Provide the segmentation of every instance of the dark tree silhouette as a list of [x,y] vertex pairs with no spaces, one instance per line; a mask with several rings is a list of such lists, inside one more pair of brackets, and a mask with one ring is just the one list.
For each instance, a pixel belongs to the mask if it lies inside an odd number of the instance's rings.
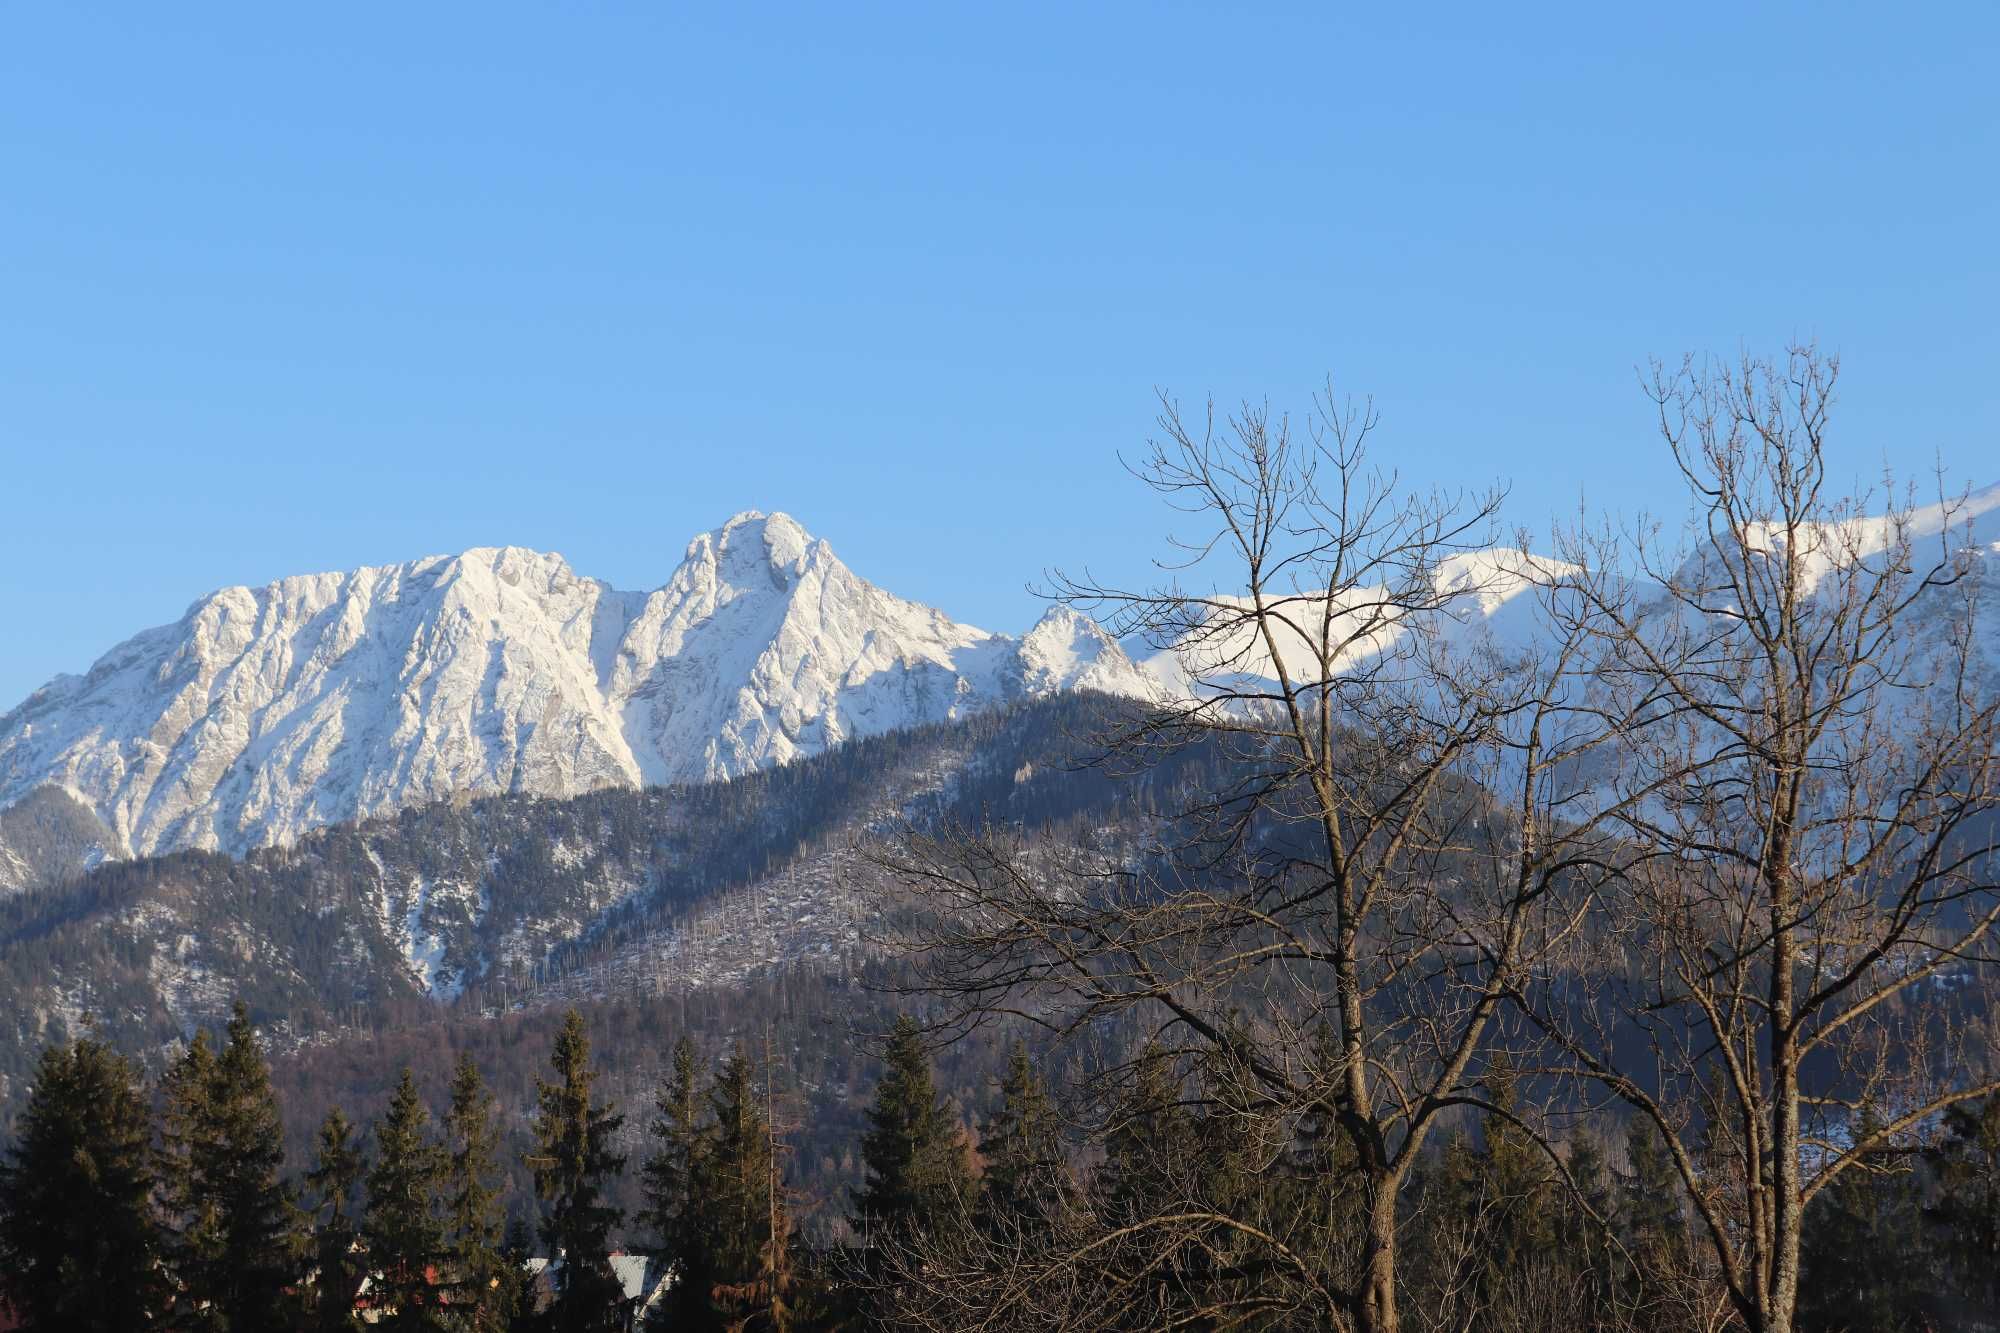
[[154,1268],[161,1248],[151,1208],[151,1125],[148,1107],[131,1066],[101,1043],[86,1038],[44,1050],[13,1144],[0,1168],[0,1296],[29,1333],[109,1333],[146,1326],[163,1292]]
[[619,1209],[605,1201],[605,1190],[626,1162],[611,1146],[623,1119],[596,1095],[589,1039],[579,1012],[568,1010],[549,1061],[556,1080],[539,1082],[534,1152],[530,1160],[543,1210],[542,1235],[557,1269],[555,1298],[548,1316],[553,1333],[607,1333],[620,1327],[624,1293],[610,1263],[612,1233],[621,1220]]

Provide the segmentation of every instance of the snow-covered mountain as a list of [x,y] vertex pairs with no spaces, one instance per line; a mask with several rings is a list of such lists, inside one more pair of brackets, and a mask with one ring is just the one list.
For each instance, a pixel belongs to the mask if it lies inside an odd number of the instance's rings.
[[[543,795],[725,777],[819,752],[846,739],[944,720],[1011,701],[1079,688],[1148,699],[1190,690],[1188,669],[1215,665],[1164,652],[1138,662],[1088,617],[1058,606],[1019,639],[974,628],[870,585],[784,514],[746,513],[695,539],[667,584],[652,593],[622,592],[573,572],[559,556],[506,547],[220,591],[198,601],[178,623],[143,632],[105,655],[86,675],[59,677],[0,719],[0,810],[48,786],[66,792],[105,828],[109,854],[145,854],[192,846],[229,851],[291,841],[306,830],[461,794],[519,792]],[[1447,611],[1446,640],[1530,648],[1544,627],[1524,569],[1541,558],[1506,548],[1457,556],[1437,571],[1441,583],[1465,592]],[[1972,493],[1962,505],[1914,512],[1909,533],[1921,548],[1969,550],[1978,587],[2000,578],[2000,485]],[[1816,537],[1833,558],[1866,557],[1889,540],[1881,520],[1857,518]],[[1207,646],[1236,672],[1269,671],[1265,647],[1248,641]],[[1988,661],[2000,661],[2000,596],[1983,597],[1976,631]]]
[[[1490,646],[1511,657],[1547,644],[1554,634],[1537,587],[1575,574],[1572,565],[1515,546],[1462,551],[1440,561],[1432,574],[1439,608],[1420,624],[1446,650],[1462,651]],[[2000,670],[2000,483],[1943,502],[1904,509],[1900,516],[1911,565],[1922,572],[1963,555],[1968,567],[1952,587],[1920,598],[1910,611],[1906,636],[1942,636],[1972,592],[1974,656]],[[1271,680],[1276,674],[1272,651],[1295,680],[1313,678],[1319,670],[1316,654],[1323,600],[1286,588],[1279,591],[1295,598],[1268,643],[1247,622],[1175,651],[1155,651],[1152,644],[1133,644],[1134,660],[1171,694],[1200,696],[1205,681]],[[1365,584],[1347,589],[1334,609],[1334,639],[1356,638],[1341,654],[1335,671],[1353,670],[1399,644],[1420,627],[1416,618],[1398,622],[1381,611],[1391,598],[1387,589]],[[1876,560],[1898,540],[1896,526],[1885,516],[1857,515],[1801,532],[1808,591],[1841,562]],[[1697,547],[1677,577],[1694,586],[1714,578]],[[1635,599],[1665,607],[1663,587],[1643,577],[1630,585]],[[1365,636],[1341,622],[1349,606],[1383,622]],[[1749,535],[1753,546],[1782,548],[1783,534],[1756,530]],[[1248,600],[1211,592],[1210,599],[1248,607]]]
[[668,583],[654,592],[622,592],[573,572],[560,556],[508,547],[221,590],[197,601],[177,623],[143,632],[110,651],[82,676],[59,676],[0,719],[0,809],[51,785],[77,798],[131,855],[194,847],[236,851],[294,839],[306,830],[464,793],[572,794],[597,788],[725,777],[820,751],[845,739],[946,719],[1013,700],[1081,687],[1147,698],[1161,687],[1088,618],[1058,607],[1020,639],[976,629],[867,583],[786,515],[748,512],[695,539]]

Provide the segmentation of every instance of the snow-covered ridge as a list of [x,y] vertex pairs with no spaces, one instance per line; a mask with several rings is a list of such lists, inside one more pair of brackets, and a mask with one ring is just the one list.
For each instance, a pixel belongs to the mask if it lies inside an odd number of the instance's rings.
[[[178,623],[143,632],[110,651],[83,676],[60,676],[0,719],[0,811],[49,786],[70,794],[103,828],[106,854],[146,854],[193,846],[234,851],[291,840],[309,829],[464,793],[572,794],[597,788],[720,778],[819,752],[846,739],[942,720],[1023,698],[1080,688],[1151,699],[1190,691],[1189,670],[1270,674],[1269,651],[1246,635],[1136,662],[1090,618],[1059,605],[1019,639],[968,626],[864,581],[789,517],[748,512],[693,540],[670,580],[653,592],[622,592],[573,572],[561,557],[509,546],[218,591],[196,602]],[[1457,555],[1435,571],[1440,590],[1460,593],[1432,628],[1447,641],[1530,649],[1545,632],[1529,569],[1552,570],[1546,558],[1503,548]],[[1971,554],[1978,588],[2000,576],[2000,485],[1909,517],[1919,556],[1950,549]],[[1882,549],[1891,536],[1883,520],[1857,516],[1812,535],[1821,559],[1858,558]],[[1984,659],[2000,663],[2000,594],[1981,598],[1975,631]],[[0,836],[0,892],[30,874],[18,849]],[[1407,632],[1394,625],[1349,652],[1357,664]],[[1286,663],[1310,646],[1279,640]]]
[[0,808],[50,785],[76,796],[133,855],[197,846],[232,851],[291,840],[307,830],[461,793],[571,794],[605,786],[720,778],[817,752],[846,738],[947,719],[1016,699],[1081,687],[1148,698],[1160,689],[1093,621],[1058,607],[1020,639],[974,628],[869,584],[785,514],[744,513],[693,540],[668,583],[651,593],[622,592],[573,572],[561,557],[508,546],[218,591],[197,601],[177,623],[142,632],[104,655],[84,676],[59,676],[0,719]]
[[[1331,611],[1333,639],[1342,645],[1332,666],[1336,673],[1352,671],[1396,647],[1419,629],[1454,649],[1487,644],[1518,654],[1546,638],[1548,631],[1534,590],[1540,583],[1572,573],[1574,567],[1512,546],[1460,552],[1440,561],[1429,574],[1436,601],[1432,609],[1402,619],[1384,609],[1392,595],[1387,588],[1371,585],[1349,587],[1330,603],[1324,595],[1284,588],[1274,592],[1285,601],[1284,615],[1274,618],[1270,645],[1250,622],[1221,619],[1223,629],[1174,648],[1142,652],[1136,660],[1173,696],[1201,697],[1208,691],[1201,682],[1273,681],[1281,664],[1293,681],[1317,679],[1320,621]],[[1249,598],[1210,594],[1213,601],[1249,610]]]
[[[1352,671],[1420,630],[1451,651],[1491,646],[1513,657],[1549,643],[1554,632],[1536,588],[1574,575],[1573,565],[1517,547],[1500,546],[1456,553],[1436,563],[1430,582],[1438,595],[1436,609],[1403,621],[1382,611],[1388,590],[1373,586],[1348,587],[1332,607],[1334,638],[1345,643],[1333,670]],[[2000,666],[2000,482],[1937,504],[1899,508],[1897,518],[1848,511],[1798,533],[1807,591],[1842,563],[1873,561],[1901,540],[1919,572],[1963,557],[1971,591],[1978,593],[1973,632],[1981,660]],[[1236,625],[1171,651],[1142,646],[1135,660],[1173,695],[1201,695],[1200,679],[1272,680],[1281,664],[1295,681],[1317,677],[1317,636],[1329,603],[1309,592],[1282,587],[1274,593],[1288,599],[1286,619],[1274,626],[1271,645],[1247,624]],[[1951,597],[1937,596],[1911,609],[1913,632],[1937,626],[1958,608]],[[1746,534],[1751,548],[1778,552],[1787,538],[1774,528],[1758,527]],[[1677,576],[1695,585],[1711,577],[1698,544]],[[1664,588],[1641,577],[1630,586],[1635,597],[1664,606]],[[1218,600],[1248,607],[1248,599],[1212,594]],[[1364,620],[1348,620],[1349,608],[1366,608]]]

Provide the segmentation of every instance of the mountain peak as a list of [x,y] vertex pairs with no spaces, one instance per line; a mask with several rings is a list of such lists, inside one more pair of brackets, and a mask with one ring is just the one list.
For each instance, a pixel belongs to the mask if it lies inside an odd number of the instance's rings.
[[993,635],[868,584],[787,514],[749,510],[691,541],[683,564],[654,592],[622,592],[573,572],[561,556],[506,545],[220,591],[196,603],[180,622],[141,633],[105,654],[86,676],[60,676],[0,720],[0,809],[47,785],[68,793],[104,823],[116,844],[138,855],[192,846],[234,851],[294,839],[308,829],[463,793],[528,791],[560,797],[598,787],[715,779],[814,753],[847,738],[935,722],[1051,690],[1086,688],[1150,695],[1151,682],[1089,621],[1059,607],[1022,640]]
[[1051,605],[1021,641],[1019,653],[1024,691],[1033,695],[1073,689],[1090,689],[1148,699],[1161,696],[1155,678],[1135,664],[1113,637],[1097,622],[1070,605],[1059,603]]
[[831,559],[831,549],[786,513],[745,510],[731,517],[720,527],[696,536],[689,544],[684,559],[689,563],[730,569],[747,575],[760,569],[799,572],[815,555]]

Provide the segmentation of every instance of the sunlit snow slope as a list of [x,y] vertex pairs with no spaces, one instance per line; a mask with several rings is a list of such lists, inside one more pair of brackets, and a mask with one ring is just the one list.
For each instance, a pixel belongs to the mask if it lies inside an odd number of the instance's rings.
[[1081,687],[1146,697],[1160,688],[1089,620],[1059,607],[1020,640],[973,628],[868,584],[786,515],[751,512],[696,538],[666,586],[649,593],[622,592],[574,573],[559,556],[509,547],[223,590],[199,600],[178,623],[143,632],[109,652],[83,676],[60,676],[0,719],[0,808],[48,785],[68,791],[99,817],[128,854],[199,846],[233,851],[291,839],[308,829],[460,793],[570,794],[598,787],[723,777],[818,751],[849,737],[941,720],[1018,698]]

